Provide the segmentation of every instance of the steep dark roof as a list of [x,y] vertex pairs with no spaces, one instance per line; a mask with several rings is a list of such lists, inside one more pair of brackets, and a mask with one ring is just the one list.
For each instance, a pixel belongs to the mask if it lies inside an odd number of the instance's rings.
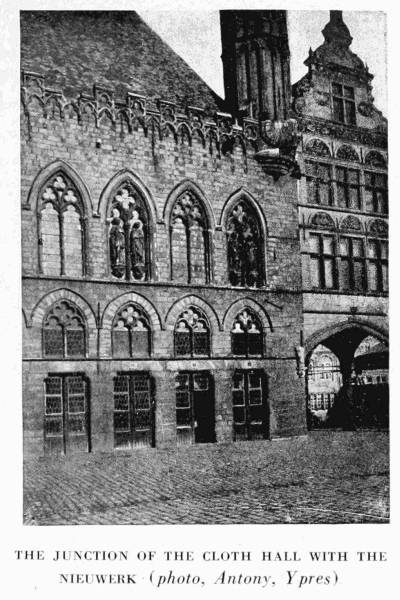
[[94,83],[115,90],[117,97],[124,97],[127,90],[154,98],[161,98],[182,105],[189,104],[213,111],[223,108],[223,102],[191,68],[144,22],[136,12],[127,11],[21,11],[21,68],[45,75],[45,86],[62,89],[66,95],[75,95],[80,91],[91,92]]

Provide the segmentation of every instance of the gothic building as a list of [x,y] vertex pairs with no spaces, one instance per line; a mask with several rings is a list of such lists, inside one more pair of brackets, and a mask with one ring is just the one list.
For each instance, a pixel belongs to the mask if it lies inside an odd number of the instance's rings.
[[307,366],[311,366],[308,388],[315,396],[316,374],[313,365],[321,354],[331,353],[329,359],[333,365],[329,382],[322,368],[319,376],[324,379],[326,397],[330,394],[339,361],[343,385],[349,383],[354,375],[354,357],[361,342],[370,335],[387,347],[388,337],[388,225],[387,154],[387,121],[373,104],[371,79],[367,65],[350,50],[352,38],[340,11],[330,11],[330,19],[323,31],[324,43],[314,51],[310,48],[306,63],[308,73],[293,86],[293,106],[301,135],[298,158],[302,176],[299,183],[299,222],[302,264],[305,354]]
[[27,455],[127,449],[277,438],[303,434],[307,431],[304,350],[307,358],[322,340],[335,353],[335,340],[347,335],[347,358],[339,357],[342,373],[347,369],[354,341],[372,333],[385,341],[386,248],[386,138],[383,118],[372,105],[369,72],[349,48],[351,38],[336,12],[325,30],[326,43],[308,58],[309,74],[291,90],[286,11],[221,11],[225,100],[220,99],[134,12],[21,12],[21,154],[23,302],[23,378],[24,450]]

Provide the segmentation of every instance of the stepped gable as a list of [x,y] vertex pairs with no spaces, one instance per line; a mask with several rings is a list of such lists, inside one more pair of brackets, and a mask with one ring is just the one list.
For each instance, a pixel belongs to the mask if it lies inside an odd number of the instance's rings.
[[125,98],[127,90],[152,98],[159,98],[176,103],[180,106],[193,105],[212,113],[223,108],[223,102],[193,70],[133,11],[21,11],[21,69],[45,75],[45,86],[63,90],[67,96],[76,96],[78,92],[91,93],[94,84],[113,90],[118,100]]

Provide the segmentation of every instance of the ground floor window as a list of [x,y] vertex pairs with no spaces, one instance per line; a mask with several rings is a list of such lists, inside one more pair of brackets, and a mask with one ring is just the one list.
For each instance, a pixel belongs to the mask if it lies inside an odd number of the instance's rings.
[[178,445],[197,443],[215,442],[215,417],[214,394],[211,375],[207,372],[181,372],[176,375],[175,381],[176,393],[176,411],[177,433],[177,441]]
[[90,435],[89,426],[90,420],[88,390],[87,380],[83,374],[64,374],[62,375],[50,375],[45,379],[44,386],[45,401],[44,412],[44,441],[46,454],[68,454],[78,451],[90,452]]
[[124,372],[117,375],[114,379],[114,447],[119,448],[127,448],[149,446],[155,447],[155,408],[154,395],[152,391],[152,381],[149,372]]
[[234,372],[232,394],[234,425],[234,440],[244,440],[265,439],[268,435],[268,429],[269,423],[264,376],[263,372],[250,370],[238,370]]

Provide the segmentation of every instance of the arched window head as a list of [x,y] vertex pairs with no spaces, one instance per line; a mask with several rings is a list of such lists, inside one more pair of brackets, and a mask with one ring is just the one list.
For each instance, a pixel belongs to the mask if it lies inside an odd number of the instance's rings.
[[207,219],[202,203],[192,191],[186,190],[176,200],[171,211],[170,230],[171,268],[172,280],[177,281],[195,283],[204,283],[209,281],[209,267],[208,248],[209,250]]
[[80,357],[85,356],[85,322],[82,314],[77,307],[64,299],[52,306],[48,313],[44,323],[43,332],[43,356],[59,358]]
[[204,356],[210,354],[210,331],[208,322],[203,312],[197,308],[189,307],[180,315],[177,321],[174,334],[175,348],[175,354],[179,356]]
[[112,333],[113,339],[113,356],[118,357],[146,357],[150,355],[150,327],[148,319],[143,310],[135,304],[130,303],[119,310],[114,320]]
[[60,171],[51,177],[43,187],[38,205],[39,209],[39,246],[40,268],[41,272],[46,275],[64,275],[72,277],[81,277],[84,273],[84,263],[83,259],[84,237],[83,216],[84,212],[82,200],[77,188],[69,177]]
[[231,333],[232,352],[234,355],[245,356],[249,356],[262,355],[263,351],[263,335],[261,323],[254,313],[248,309],[246,309],[239,313],[234,321]]
[[132,184],[128,181],[119,187],[112,200],[108,221],[109,225],[109,246],[111,270],[112,275],[120,279],[143,281],[149,279],[150,275],[149,238],[149,224],[148,213],[144,201]]
[[229,275],[229,280],[232,285],[238,286],[261,287],[264,282],[263,244],[260,223],[257,214],[251,205],[245,201],[241,201],[230,210],[227,220],[226,230],[227,234],[228,267]]

